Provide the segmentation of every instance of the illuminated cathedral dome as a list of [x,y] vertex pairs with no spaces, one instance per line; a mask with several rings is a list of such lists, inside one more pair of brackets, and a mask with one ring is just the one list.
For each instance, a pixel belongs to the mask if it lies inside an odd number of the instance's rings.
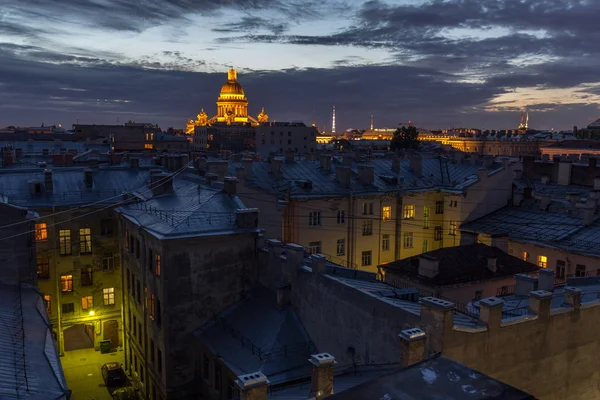
[[228,81],[223,85],[221,89],[220,96],[223,97],[229,95],[244,96],[245,94],[243,89],[241,85],[237,80],[237,71],[231,68],[228,72]]

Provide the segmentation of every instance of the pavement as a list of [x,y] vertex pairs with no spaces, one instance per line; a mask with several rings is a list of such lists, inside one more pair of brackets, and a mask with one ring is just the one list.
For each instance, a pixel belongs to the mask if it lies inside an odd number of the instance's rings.
[[123,351],[117,351],[106,354],[102,354],[92,348],[78,350],[66,351],[61,360],[68,387],[72,392],[71,400],[112,400],[109,390],[104,384],[100,369],[103,364],[110,362],[115,362],[124,363]]

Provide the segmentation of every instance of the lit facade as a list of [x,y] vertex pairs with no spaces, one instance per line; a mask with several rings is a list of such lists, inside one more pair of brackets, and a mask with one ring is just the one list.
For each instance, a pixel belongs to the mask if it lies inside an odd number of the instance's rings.
[[228,72],[228,80],[222,87],[216,103],[217,107],[217,114],[210,118],[203,108],[197,116],[195,120],[188,120],[186,127],[186,135],[193,135],[195,127],[200,126],[210,126],[216,124],[249,124],[253,126],[268,122],[268,115],[263,108],[260,114],[255,118],[248,114],[248,102],[243,88],[237,80],[237,71],[231,68]]

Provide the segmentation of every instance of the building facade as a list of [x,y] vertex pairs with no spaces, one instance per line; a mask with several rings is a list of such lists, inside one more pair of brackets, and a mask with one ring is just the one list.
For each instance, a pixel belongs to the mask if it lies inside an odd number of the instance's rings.
[[256,151],[264,160],[271,154],[278,154],[282,155],[286,152],[293,152],[294,154],[303,155],[316,152],[316,150],[318,131],[316,127],[308,126],[301,122],[272,122],[259,125],[256,129],[255,143]]

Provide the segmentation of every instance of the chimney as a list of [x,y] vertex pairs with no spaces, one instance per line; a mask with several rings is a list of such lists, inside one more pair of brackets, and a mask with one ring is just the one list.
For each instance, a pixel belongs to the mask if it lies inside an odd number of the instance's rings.
[[218,179],[218,178],[217,174],[213,173],[205,173],[204,177],[207,185],[211,185],[213,181],[217,181]]
[[516,274],[515,277],[516,284],[515,285],[515,296],[528,296],[531,291],[537,290],[538,282],[538,278],[534,277],[524,274]]
[[194,160],[194,166],[200,171],[201,175],[207,171],[207,159],[203,157],[199,157]]
[[538,289],[550,292],[554,291],[554,284],[555,274],[553,270],[549,269],[540,269],[538,277]]
[[53,190],[53,173],[51,169],[45,169],[44,172],[44,183],[46,192],[52,192]]
[[93,186],[93,170],[89,169],[85,169],[87,170],[84,170],[84,179],[86,188],[91,189]]
[[400,158],[394,157],[392,160],[391,167],[392,171],[396,173],[399,173],[401,169],[401,162]]
[[309,361],[312,365],[311,384],[311,391],[308,399],[313,399],[318,400],[326,398],[332,395],[334,389],[333,385],[334,381],[334,367],[336,363],[334,357],[327,353],[312,354]]
[[545,185],[549,183],[549,177],[547,175],[543,175],[542,177],[541,175],[541,184]]
[[484,156],[483,159],[482,166],[485,168],[491,168],[495,161],[495,157],[493,156]]
[[488,177],[488,173],[487,169],[483,168],[479,168],[478,171],[478,175],[479,181],[483,181],[487,179]]
[[401,353],[400,364],[401,367],[406,367],[418,363],[424,359],[425,351],[426,336],[425,332],[418,328],[404,330],[398,335],[400,342]]
[[423,172],[422,169],[422,156],[420,155],[412,155],[410,159],[410,167],[414,174],[418,177],[422,177]]
[[513,171],[513,177],[516,179],[522,179],[523,177],[523,171],[521,169],[517,169]]
[[150,175],[150,188],[152,191],[153,196],[156,196],[172,192],[173,190],[173,178],[171,174],[163,173],[155,173]]
[[426,277],[433,278],[439,274],[439,260],[431,256],[422,253],[419,257],[419,261],[418,274]]
[[371,165],[358,165],[358,177],[360,181],[363,185],[369,185],[373,184],[374,178],[374,167]]
[[121,163],[121,157],[122,157],[120,153],[112,153],[112,151],[109,155],[110,163],[112,165],[120,165]]
[[575,287],[568,286],[564,288],[564,304],[568,305],[576,310],[579,310],[581,306],[581,301],[582,289]]
[[350,167],[346,166],[337,166],[335,170],[336,174],[336,179],[338,183],[342,186],[346,188],[350,187],[350,178],[351,172]]
[[487,267],[491,272],[496,273],[497,271],[497,257],[493,256],[494,257],[487,257]]
[[544,290],[536,290],[529,293],[529,312],[537,315],[539,319],[545,319],[549,318],[551,305],[553,295],[552,292]]
[[224,180],[224,191],[227,195],[232,196],[236,195],[236,191],[237,187],[238,179],[237,177],[225,177]]
[[571,183],[571,179],[572,163],[570,162],[565,162],[561,161],[558,165],[558,171],[557,184],[565,186],[569,185]]
[[289,150],[288,149],[285,153],[285,163],[294,163],[295,161],[295,155],[293,151]]
[[573,206],[577,204],[581,197],[581,194],[577,192],[567,192],[566,197],[566,198],[570,203]]
[[328,154],[321,154],[320,157],[320,166],[322,171],[329,172],[331,169],[331,156]]
[[504,253],[508,253],[508,235],[506,234],[492,234],[491,237],[491,246],[499,249],[503,251]]
[[593,223],[595,215],[595,209],[590,207],[584,207],[586,208],[581,208],[582,216],[582,221],[584,226],[589,226]]
[[501,326],[502,312],[504,302],[501,298],[495,297],[489,297],[491,298],[486,298],[479,301],[479,307],[480,309],[479,318],[482,323],[488,327],[488,330],[498,328]]
[[542,156],[541,160],[544,162],[548,162],[549,160],[549,154],[545,153],[546,154],[542,154]]
[[236,397],[242,400],[267,400],[267,395],[269,382],[266,376],[261,372],[257,372],[239,376],[235,382],[239,396]]
[[301,267],[304,263],[305,249],[304,247],[293,243],[290,243],[285,246],[286,268],[289,274],[295,274],[296,269]]
[[551,202],[551,198],[550,195],[542,195],[540,201],[540,209],[546,211]]
[[244,169],[245,175],[245,179],[252,179],[254,175],[253,174],[253,159],[247,158],[243,159],[242,160],[242,165]]
[[598,190],[600,190],[600,177],[596,177],[595,176],[594,181],[593,189]]
[[275,158],[271,160],[271,171],[272,173],[275,177],[280,178],[282,174],[282,161],[279,159],[275,159]]
[[246,179],[245,178],[245,168],[243,167],[238,167],[240,166],[236,167],[236,176],[238,180],[238,181]]
[[242,229],[250,229],[258,227],[258,214],[259,212],[257,208],[246,208],[244,209],[237,209],[235,212],[236,223],[236,227]]
[[312,254],[310,258],[311,258],[312,273],[315,274],[324,274],[326,270],[326,258],[324,255],[320,254]]
[[359,150],[355,150],[354,155],[354,161],[358,163],[362,161],[362,154]]
[[588,167],[593,170],[595,170],[597,166],[597,162],[598,158],[596,157],[589,157],[588,160]]
[[132,168],[139,168],[139,158],[132,157],[129,161],[131,169]]
[[277,298],[277,308],[280,312],[285,309],[290,305],[291,301],[291,285],[286,282],[282,282],[277,285],[277,292],[276,290]]

